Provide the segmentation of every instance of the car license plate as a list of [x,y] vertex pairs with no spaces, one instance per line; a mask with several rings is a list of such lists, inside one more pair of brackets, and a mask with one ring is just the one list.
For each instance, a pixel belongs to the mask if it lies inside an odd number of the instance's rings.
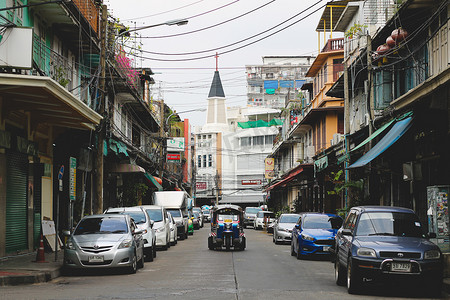
[[223,221],[227,223],[232,222],[232,219],[226,219]]
[[104,262],[104,257],[102,256],[98,256],[99,255],[95,256],[89,256],[88,260],[89,260],[90,263],[100,263]]
[[325,252],[329,252],[330,250],[330,246],[323,246],[323,251]]
[[398,262],[392,262],[391,265],[391,271],[396,272],[410,272],[411,270],[411,265],[410,263]]

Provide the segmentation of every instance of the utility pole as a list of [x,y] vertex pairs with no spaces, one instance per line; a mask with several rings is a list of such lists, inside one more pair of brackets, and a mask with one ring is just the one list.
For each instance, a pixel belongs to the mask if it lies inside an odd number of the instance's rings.
[[106,84],[105,80],[106,72],[106,46],[107,18],[107,6],[102,4],[101,25],[100,35],[101,43],[100,63],[101,71],[101,76],[99,82],[100,98],[99,113],[103,116],[98,133],[97,145],[96,162],[96,191],[95,208],[94,213],[103,213],[103,188],[104,168],[103,157],[105,133],[106,128],[105,115],[105,104]]
[[165,123],[164,104],[164,100],[160,98],[160,112],[161,118],[159,135],[160,139],[160,164],[159,175],[161,179],[163,178],[164,164],[165,159],[164,158],[164,153],[165,141],[164,137]]

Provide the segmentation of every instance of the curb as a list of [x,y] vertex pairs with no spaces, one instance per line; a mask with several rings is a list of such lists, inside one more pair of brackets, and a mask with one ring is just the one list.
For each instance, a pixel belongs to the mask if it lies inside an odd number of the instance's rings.
[[42,272],[38,272],[34,271],[28,272],[26,270],[22,273],[17,272],[17,270],[12,270],[8,275],[0,276],[0,286],[13,286],[27,284],[41,283],[50,281],[56,278],[61,276],[61,268],[57,268],[49,271]]

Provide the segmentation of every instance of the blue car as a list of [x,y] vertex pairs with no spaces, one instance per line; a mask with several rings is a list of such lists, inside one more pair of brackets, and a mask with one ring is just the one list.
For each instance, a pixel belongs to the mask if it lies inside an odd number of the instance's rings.
[[333,248],[337,231],[342,226],[343,219],[337,215],[333,214],[313,213],[302,213],[299,218],[292,232],[291,247],[291,255],[300,259],[305,256],[314,254],[321,255],[329,255]]
[[337,233],[336,238],[335,280],[337,285],[346,285],[349,293],[358,293],[366,282],[389,282],[400,280],[427,291],[434,296],[440,296],[441,290],[444,264],[442,254],[438,246],[429,241],[429,238],[437,237],[435,233],[429,233],[425,234],[417,215],[411,209],[396,207],[370,206],[360,206],[351,209],[342,227]]

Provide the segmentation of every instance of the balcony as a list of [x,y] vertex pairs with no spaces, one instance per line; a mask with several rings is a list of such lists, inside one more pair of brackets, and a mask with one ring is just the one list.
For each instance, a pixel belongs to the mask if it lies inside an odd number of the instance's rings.
[[98,36],[99,28],[99,10],[95,4],[92,0],[73,0],[73,2],[78,8],[81,13],[86,20],[91,26],[92,28],[96,33]]
[[321,52],[328,52],[344,50],[344,38],[339,38],[335,39],[329,39],[326,44],[323,48]]
[[49,77],[56,81],[63,87],[69,91],[85,103],[89,105],[89,95],[86,91],[89,89],[84,88],[80,94],[80,89],[76,88],[79,84],[79,79],[81,75],[90,76],[89,74],[80,74],[79,71],[73,63],[67,58],[50,49],[35,33],[33,36],[33,60],[35,68],[40,75]]

